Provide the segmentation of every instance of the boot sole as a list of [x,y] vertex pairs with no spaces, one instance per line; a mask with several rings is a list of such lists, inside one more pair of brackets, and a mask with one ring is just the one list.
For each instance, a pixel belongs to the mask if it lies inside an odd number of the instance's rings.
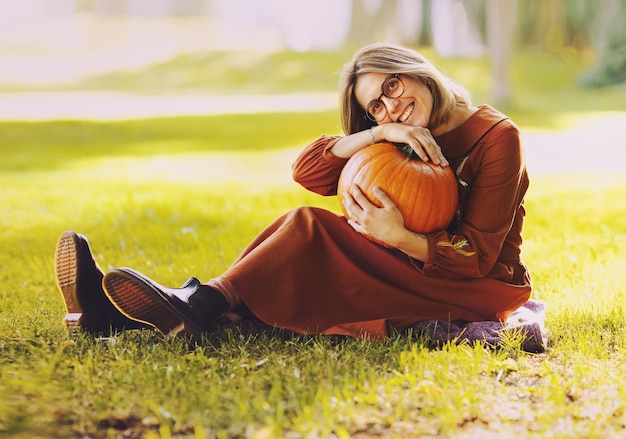
[[105,292],[111,301],[121,313],[133,320],[147,324],[154,327],[162,333],[167,339],[186,334],[196,341],[200,342],[202,335],[202,330],[189,321],[172,307],[168,305],[166,301],[152,285],[142,280],[140,274],[122,269],[116,269],[106,274],[103,280],[103,284]]
[[55,255],[55,274],[58,287],[64,301],[66,312],[63,323],[67,331],[71,334],[76,334],[82,330],[80,322],[83,311],[78,299],[77,293],[78,271],[78,248],[79,244],[78,237],[74,232],[66,231],[58,239]]

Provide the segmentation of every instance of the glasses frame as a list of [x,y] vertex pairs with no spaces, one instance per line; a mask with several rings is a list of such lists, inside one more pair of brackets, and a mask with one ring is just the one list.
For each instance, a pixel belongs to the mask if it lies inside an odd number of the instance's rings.
[[[365,118],[373,122],[377,123],[385,119],[388,113],[388,110],[384,102],[380,99],[384,96],[388,98],[393,99],[400,98],[403,94],[405,89],[405,85],[399,76],[399,74],[393,74],[385,79],[381,86],[381,93],[377,99],[371,101],[367,106],[365,110]],[[401,92],[397,95],[393,95],[391,96],[385,93],[385,86],[394,79],[397,79],[401,87]],[[368,110],[379,101],[384,107],[384,112],[383,117],[378,119]]]

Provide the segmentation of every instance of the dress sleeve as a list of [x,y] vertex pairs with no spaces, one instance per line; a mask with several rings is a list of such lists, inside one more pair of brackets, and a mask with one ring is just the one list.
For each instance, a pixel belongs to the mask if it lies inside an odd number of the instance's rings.
[[335,156],[329,151],[342,136],[328,136],[324,135],[319,138],[310,144],[303,150],[295,161],[292,166],[292,174],[294,180],[305,188],[313,192],[326,196],[337,195],[337,185],[340,174],[348,159]]
[[499,258],[504,243],[517,215],[523,215],[523,198],[528,185],[528,179],[523,158],[519,132],[515,124],[509,123],[495,129],[481,140],[481,148],[477,148],[471,154],[466,167],[473,168],[471,188],[465,211],[457,230],[442,231],[427,235],[429,255],[423,266],[424,272],[440,277],[457,278],[484,278],[491,272]]

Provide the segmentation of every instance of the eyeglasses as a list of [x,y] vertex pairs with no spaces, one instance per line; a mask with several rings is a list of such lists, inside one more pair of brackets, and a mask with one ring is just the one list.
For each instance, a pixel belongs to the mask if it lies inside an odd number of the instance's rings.
[[373,122],[379,122],[385,119],[388,112],[384,102],[380,99],[384,96],[390,98],[397,98],[401,97],[404,91],[404,85],[397,73],[393,75],[387,78],[383,83],[381,87],[381,95],[376,99],[371,101],[367,106],[365,116]]

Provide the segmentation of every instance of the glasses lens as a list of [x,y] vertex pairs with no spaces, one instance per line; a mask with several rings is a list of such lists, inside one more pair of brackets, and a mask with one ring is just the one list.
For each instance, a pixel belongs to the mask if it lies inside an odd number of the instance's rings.
[[383,85],[383,90],[384,95],[390,98],[396,98],[401,96],[404,90],[402,81],[397,77],[392,77],[387,79]]
[[[393,76],[387,79],[386,79],[382,86],[382,97],[383,95],[389,98],[398,98],[404,93],[404,84],[397,76]],[[366,114],[367,118],[375,122],[380,122],[386,117],[387,111],[385,104],[379,99],[378,99],[371,102],[366,109]]]
[[366,110],[366,114],[369,119],[373,121],[377,122],[384,119],[386,112],[386,108],[383,102],[379,100],[376,100],[371,102],[368,106]]

